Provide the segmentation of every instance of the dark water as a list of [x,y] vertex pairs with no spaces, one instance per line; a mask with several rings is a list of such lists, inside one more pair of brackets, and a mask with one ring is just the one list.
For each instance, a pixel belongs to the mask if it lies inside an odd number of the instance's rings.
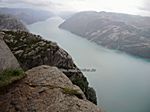
[[69,32],[58,28],[59,24],[60,24],[64,21],[60,18],[56,17],[45,21],[36,23],[29,26],[27,27],[29,28],[31,32],[42,35],[45,39],[51,40],[56,42],[70,54],[73,58],[76,64],[82,69],[86,68],[87,69],[96,69],[96,72],[84,72],[84,73],[87,77],[89,81],[91,86],[94,87],[97,93],[98,101],[98,105],[102,107],[106,112],[150,112],[150,62],[137,58],[128,55],[124,53],[122,53],[112,50],[107,49],[99,46]]

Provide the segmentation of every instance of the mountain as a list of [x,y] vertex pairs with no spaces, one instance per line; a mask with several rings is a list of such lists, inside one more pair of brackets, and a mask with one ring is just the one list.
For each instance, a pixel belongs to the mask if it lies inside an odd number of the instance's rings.
[[32,24],[39,21],[43,21],[55,15],[51,12],[42,10],[38,10],[23,8],[0,8],[0,14],[7,14],[12,15],[21,20],[25,23],[28,24]]
[[100,45],[107,47],[107,48],[116,49],[130,54],[144,58],[150,58],[150,17],[145,17],[133,15],[122,14],[118,13],[102,12],[86,11],[88,12],[81,12],[74,15],[59,26],[60,28],[65,29],[73,33],[83,37]]
[[0,30],[17,30],[28,31],[26,27],[20,20],[15,17],[11,15],[4,14],[0,14]]

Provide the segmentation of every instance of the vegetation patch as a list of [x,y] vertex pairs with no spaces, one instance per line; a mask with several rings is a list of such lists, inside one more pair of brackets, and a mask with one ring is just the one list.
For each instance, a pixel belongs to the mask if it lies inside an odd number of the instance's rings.
[[81,99],[83,99],[82,95],[78,92],[79,91],[71,88],[65,87],[67,88],[62,88],[63,90],[64,95],[65,94],[74,95]]
[[72,83],[80,87],[83,92],[86,92],[88,88],[88,83],[86,77],[74,77],[76,78],[71,78]]
[[19,80],[25,76],[25,74],[23,70],[19,69],[13,69],[15,70],[11,69],[6,69],[8,70],[4,70],[1,74],[0,72],[0,88],[8,85],[14,82],[15,81]]

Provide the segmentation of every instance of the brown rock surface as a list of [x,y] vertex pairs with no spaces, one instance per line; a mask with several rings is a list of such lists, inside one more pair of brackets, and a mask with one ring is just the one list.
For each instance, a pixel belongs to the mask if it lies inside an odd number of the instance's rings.
[[73,85],[71,81],[59,70],[55,67],[45,66],[47,65],[44,65],[37,67],[30,70],[26,72],[27,76],[23,79],[12,85],[9,88],[6,92],[0,95],[0,111],[5,112],[101,112],[99,108],[95,105],[87,100],[86,100],[84,95],[82,91],[77,86]]

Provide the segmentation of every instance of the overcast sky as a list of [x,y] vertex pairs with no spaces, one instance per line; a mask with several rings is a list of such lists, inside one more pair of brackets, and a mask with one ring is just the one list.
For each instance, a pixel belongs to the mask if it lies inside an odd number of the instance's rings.
[[25,7],[36,8],[40,8],[48,10],[59,11],[83,11],[88,10],[105,11],[120,12],[125,13],[141,15],[149,15],[150,17],[150,0],[0,0],[0,6],[3,7]]

